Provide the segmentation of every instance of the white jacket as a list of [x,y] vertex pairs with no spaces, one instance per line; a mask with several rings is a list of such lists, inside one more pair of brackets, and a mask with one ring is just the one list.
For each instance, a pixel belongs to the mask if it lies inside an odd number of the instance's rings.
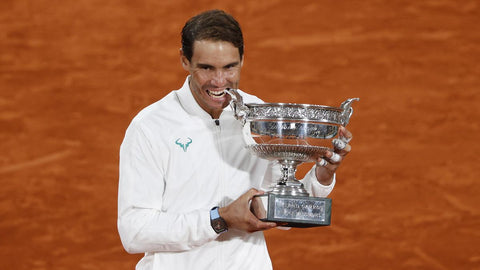
[[[242,136],[241,123],[235,119],[230,108],[226,107],[219,119],[219,125],[197,104],[189,88],[187,79],[181,89],[170,93],[162,99],[144,109],[131,121],[120,149],[120,172],[118,202],[118,229],[124,248],[130,253],[146,253],[135,269],[147,270],[160,269],[272,269],[264,237],[262,232],[248,233],[232,229],[218,236],[210,225],[210,209],[215,206],[223,207],[229,204],[252,187],[266,191],[280,171],[278,167],[269,165],[267,161],[256,157],[247,151]],[[303,181],[305,187],[315,196],[323,197],[328,195],[333,188],[334,182],[329,186],[322,186],[317,182],[312,168]],[[241,92],[246,103],[263,102],[258,98]]]

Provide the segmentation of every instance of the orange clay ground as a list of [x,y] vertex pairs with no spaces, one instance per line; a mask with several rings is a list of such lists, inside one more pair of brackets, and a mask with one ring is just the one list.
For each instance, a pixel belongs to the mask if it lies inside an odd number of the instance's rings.
[[[118,152],[126,127],[139,110],[181,86],[186,75],[179,62],[180,31],[186,19],[200,11],[221,7],[236,16],[244,30],[246,51],[241,88],[271,102],[309,103],[336,106],[348,97],[360,97],[348,128],[354,133],[353,150],[338,171],[338,181],[333,194],[332,226],[312,229],[272,230],[265,233],[275,270],[300,269],[480,269],[480,175],[479,170],[480,36],[480,2],[472,0],[382,1],[305,1],[204,1],[111,1],[50,1],[2,0],[0,7],[0,269],[58,270],[63,269],[133,269],[141,254],[129,255],[122,248],[116,228],[116,211],[118,180]],[[300,178],[312,164],[304,164],[297,173]]]

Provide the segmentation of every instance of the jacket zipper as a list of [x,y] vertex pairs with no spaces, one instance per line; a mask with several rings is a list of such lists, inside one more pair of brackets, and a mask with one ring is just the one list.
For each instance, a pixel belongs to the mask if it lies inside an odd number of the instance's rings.
[[[225,188],[225,166],[223,163],[224,154],[223,153],[223,149],[221,141],[221,136],[222,128],[219,119],[214,119],[215,129],[215,139],[220,155],[221,160],[220,161],[220,168],[219,177],[218,181],[220,185],[220,196],[219,207],[222,207],[226,206],[225,195],[226,195]],[[225,269],[225,256],[223,246],[223,242],[220,240],[218,248],[219,248],[218,252],[219,256],[218,255],[219,260],[217,266],[221,269]]]

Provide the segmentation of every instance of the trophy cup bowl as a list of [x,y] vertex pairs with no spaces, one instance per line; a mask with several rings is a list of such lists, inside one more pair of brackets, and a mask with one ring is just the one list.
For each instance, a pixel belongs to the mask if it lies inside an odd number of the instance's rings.
[[339,127],[347,125],[353,112],[352,103],[360,99],[356,98],[348,99],[342,103],[340,107],[333,107],[318,105],[286,103],[243,103],[243,99],[236,89],[230,89],[226,91],[232,98],[231,104],[236,119],[243,123],[243,137],[250,152],[261,158],[279,162],[281,169],[281,175],[273,189],[263,195],[255,196],[251,203],[251,210],[260,220],[276,222],[285,226],[294,227],[309,227],[330,225],[331,209],[331,199],[327,198],[311,197],[301,182],[295,178],[296,169],[299,164],[307,162],[313,162],[325,155],[326,151],[331,151],[332,141],[338,134]]

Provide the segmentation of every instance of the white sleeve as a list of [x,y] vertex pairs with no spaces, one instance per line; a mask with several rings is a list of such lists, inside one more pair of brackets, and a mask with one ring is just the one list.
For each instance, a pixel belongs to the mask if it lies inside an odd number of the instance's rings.
[[336,174],[333,175],[333,180],[331,184],[327,186],[323,185],[319,183],[316,177],[315,171],[316,165],[314,165],[301,181],[304,185],[304,186],[310,194],[311,196],[316,197],[326,197],[330,194],[333,189],[335,185],[336,179]]
[[144,129],[132,122],[126,133],[125,137],[120,149],[120,161],[118,203],[118,217],[117,224],[120,237],[125,250],[130,253],[138,253],[164,251],[182,251],[194,248],[214,239],[218,236],[210,225],[209,209],[200,209],[187,213],[175,213],[162,211],[163,193],[165,189],[164,174],[162,167],[162,159],[169,153],[157,153],[159,149],[155,149]]

